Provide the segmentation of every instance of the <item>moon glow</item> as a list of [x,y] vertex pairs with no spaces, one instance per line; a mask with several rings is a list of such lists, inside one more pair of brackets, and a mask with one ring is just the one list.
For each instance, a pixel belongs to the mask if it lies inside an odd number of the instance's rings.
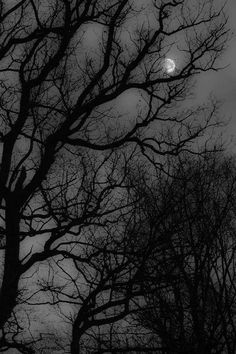
[[169,58],[167,58],[166,60],[165,58],[164,67],[166,72],[169,73],[169,74],[174,72],[176,67],[174,60],[173,60]]

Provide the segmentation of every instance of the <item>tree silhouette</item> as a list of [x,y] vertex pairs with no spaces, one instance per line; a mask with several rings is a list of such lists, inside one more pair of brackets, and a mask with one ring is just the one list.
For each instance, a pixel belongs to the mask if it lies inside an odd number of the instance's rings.
[[153,188],[143,185],[140,192],[144,196],[146,189],[146,204],[143,196],[142,208],[146,216],[146,236],[153,240],[152,257],[143,272],[146,284],[146,304],[139,315],[139,322],[149,329],[161,340],[164,347],[163,353],[235,353],[236,326],[235,305],[235,255],[235,161],[217,154],[198,159],[180,158],[179,163],[174,169],[172,177],[157,179]]
[[[217,112],[216,104],[194,108],[180,109],[178,102],[183,101],[190,91],[192,79],[196,74],[210,70],[217,70],[217,60],[225,46],[228,35],[227,21],[222,8],[217,8],[212,0],[200,1],[193,7],[191,1],[178,0],[149,2],[145,9],[138,2],[126,0],[55,0],[49,1],[37,0],[3,1],[0,8],[0,62],[1,158],[0,181],[2,276],[0,295],[0,325],[1,331],[0,346],[2,350],[15,347],[23,353],[34,348],[48,330],[33,334],[30,307],[35,310],[44,300],[37,298],[45,281],[40,277],[51,278],[50,267],[56,267],[62,278],[58,284],[61,294],[66,269],[70,265],[68,276],[77,272],[85,278],[80,286],[72,275],[74,286],[80,287],[78,294],[82,294],[84,287],[91,288],[85,297],[83,294],[74,312],[78,315],[73,325],[72,344],[79,335],[80,311],[87,306],[87,310],[96,311],[88,301],[99,284],[108,278],[110,290],[113,286],[124,298],[123,306],[138,290],[118,290],[112,272],[118,272],[114,265],[123,268],[126,264],[120,265],[121,258],[126,259],[126,250],[121,247],[121,240],[126,238],[126,234],[111,236],[112,225],[121,223],[134,204],[129,197],[130,186],[125,179],[130,160],[144,157],[158,164],[162,156],[176,156],[182,152],[194,150],[193,143],[213,126],[217,124],[214,119]],[[184,59],[178,69],[170,75],[164,72],[162,63],[171,48],[171,42],[179,36],[180,40],[178,49]],[[131,113],[124,110],[122,98],[130,94],[134,96],[135,108]],[[116,245],[125,255],[113,255],[112,262],[107,262]],[[127,272],[132,260],[128,257]],[[73,303],[74,298],[67,298],[67,302]],[[90,271],[92,276],[86,280],[86,275]],[[132,272],[130,283],[135,279]],[[95,295],[91,301],[98,301]]]

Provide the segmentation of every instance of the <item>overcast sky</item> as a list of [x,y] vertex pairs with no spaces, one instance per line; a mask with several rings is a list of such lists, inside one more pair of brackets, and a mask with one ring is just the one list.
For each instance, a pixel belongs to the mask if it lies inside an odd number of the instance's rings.
[[228,65],[227,69],[217,72],[213,72],[201,75],[201,77],[197,85],[197,95],[204,100],[210,92],[213,92],[217,97],[222,99],[222,116],[224,115],[229,118],[231,115],[231,120],[229,126],[227,130],[228,134],[232,137],[234,149],[236,149],[236,0],[228,0],[226,9],[229,16],[229,23],[230,29],[234,32],[233,37],[228,44],[228,48],[222,57],[221,62],[223,66]]

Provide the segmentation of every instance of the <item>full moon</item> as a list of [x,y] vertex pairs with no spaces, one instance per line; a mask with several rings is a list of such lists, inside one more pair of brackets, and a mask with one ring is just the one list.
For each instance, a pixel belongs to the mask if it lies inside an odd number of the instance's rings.
[[175,64],[174,60],[173,60],[169,58],[167,58],[166,60],[165,58],[164,67],[167,73],[173,73],[175,70],[176,65]]

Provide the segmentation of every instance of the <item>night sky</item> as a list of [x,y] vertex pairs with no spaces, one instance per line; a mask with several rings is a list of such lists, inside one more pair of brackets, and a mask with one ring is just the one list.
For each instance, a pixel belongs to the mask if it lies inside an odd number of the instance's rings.
[[199,79],[196,87],[198,100],[205,101],[211,92],[218,98],[222,100],[221,110],[220,115],[225,121],[230,118],[230,122],[226,130],[227,138],[232,138],[232,142],[230,145],[236,152],[236,0],[228,0],[226,8],[226,12],[229,17],[229,25],[231,32],[233,31],[232,37],[227,46],[227,49],[221,58],[220,65],[224,66],[228,65],[227,69],[217,72],[203,73]]
[[[229,34],[230,38],[226,46],[226,50],[222,55],[217,65],[220,67],[227,67],[217,72],[215,71],[202,72],[196,80],[194,91],[194,103],[201,104],[207,103],[208,99],[211,94],[220,101],[219,120],[227,123],[227,127],[222,127],[218,133],[223,133],[223,139],[226,144],[225,146],[227,150],[236,153],[236,0],[226,0],[227,2],[225,9],[226,14],[229,18],[228,21]],[[125,94],[120,96],[116,101],[120,112],[135,112],[135,108],[137,103],[137,97],[135,92],[126,92]],[[173,44],[173,48],[170,50],[169,57],[175,60],[177,67],[181,67],[182,61],[181,54]],[[92,48],[94,45],[94,34],[89,32],[86,41],[92,41]],[[225,0],[216,0],[216,4],[223,4]]]

